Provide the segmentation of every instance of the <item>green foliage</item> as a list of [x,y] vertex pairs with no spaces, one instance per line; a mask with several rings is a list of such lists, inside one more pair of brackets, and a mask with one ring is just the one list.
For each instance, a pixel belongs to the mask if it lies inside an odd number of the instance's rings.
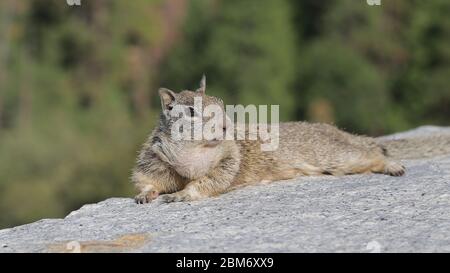
[[431,123],[448,124],[450,115],[450,92],[449,88],[450,70],[450,20],[448,13],[450,10],[450,5],[448,1],[437,0],[430,3],[417,2],[413,12],[413,16],[414,20],[411,20],[411,27],[406,33],[409,51],[411,55],[404,72],[398,80],[401,91],[397,94],[404,104],[405,109],[410,113],[409,119],[415,124],[424,122]]
[[[8,67],[0,66],[0,70],[5,70],[8,76],[2,84],[0,115],[0,200],[0,226],[9,226],[51,216],[60,216],[89,202],[95,202],[110,196],[131,194],[132,188],[129,182],[130,169],[133,165],[136,151],[150,129],[156,115],[149,105],[150,101],[143,102],[147,116],[136,116],[138,106],[133,104],[132,97],[137,91],[125,84],[134,80],[118,76],[119,73],[132,74],[129,67],[123,68],[131,48],[151,46],[159,37],[152,27],[143,28],[143,24],[152,25],[154,19],[142,16],[139,20],[129,21],[125,24],[116,23],[127,14],[141,14],[142,7],[152,7],[148,1],[135,1],[133,6],[121,6],[122,1],[115,1],[109,6],[87,6],[82,15],[71,11],[62,1],[32,1],[8,28],[16,28],[17,34],[9,39],[11,50],[7,61]],[[123,25],[114,34],[103,33],[110,24]],[[129,38],[130,32],[139,43],[130,45]],[[97,18],[87,20],[90,15]]]
[[307,113],[309,119],[317,119],[314,115],[315,110],[308,107],[321,107],[314,102],[325,99],[328,101],[331,113],[340,126],[351,130],[364,131],[369,128],[373,133],[383,129],[385,125],[386,113],[389,109],[389,104],[383,79],[374,66],[348,48],[332,40],[324,41],[319,40],[302,53],[302,61],[299,67],[298,79],[299,83],[299,92],[297,96],[303,98],[300,109]]

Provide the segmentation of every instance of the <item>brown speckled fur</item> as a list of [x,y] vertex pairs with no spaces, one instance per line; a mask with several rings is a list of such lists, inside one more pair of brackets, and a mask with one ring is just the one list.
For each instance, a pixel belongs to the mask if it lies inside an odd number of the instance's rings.
[[[226,140],[210,142],[204,140],[196,141],[173,141],[170,135],[170,126],[175,121],[166,115],[174,105],[193,105],[194,96],[203,96],[203,105],[216,104],[223,108],[223,103],[220,99],[205,94],[205,78],[203,78],[198,91],[183,91],[177,94],[167,89],[160,89],[162,108],[159,125],[152,133],[144,145],[138,157],[136,166],[133,171],[132,180],[140,193],[135,198],[138,203],[147,203],[161,195],[161,200],[165,202],[190,201],[218,195],[240,186],[255,183],[289,179],[300,176],[319,175],[343,175],[363,173],[381,173],[399,177],[405,173],[405,168],[400,164],[392,160],[388,155],[401,159],[404,152],[406,158],[450,152],[450,135],[439,136],[433,139],[433,145],[429,145],[431,139],[423,139],[410,141],[400,140],[381,140],[369,137],[350,134],[327,124],[313,124],[305,122],[294,122],[280,123],[279,134],[279,147],[274,151],[261,151],[259,140]],[[417,145],[434,148],[421,149]]]

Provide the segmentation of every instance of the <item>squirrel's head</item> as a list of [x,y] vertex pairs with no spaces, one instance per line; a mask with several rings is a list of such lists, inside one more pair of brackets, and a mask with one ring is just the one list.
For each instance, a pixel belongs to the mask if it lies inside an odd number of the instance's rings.
[[[223,101],[216,97],[206,95],[206,78],[203,76],[198,89],[194,91],[186,90],[177,93],[165,88],[159,89],[159,94],[161,99],[162,111],[160,119],[159,132],[163,132],[163,136],[159,135],[156,142],[153,145],[154,150],[160,155],[161,159],[171,164],[181,176],[193,179],[204,176],[208,171],[219,163],[227,149],[227,141],[224,140],[226,131],[226,125],[229,120],[225,113]],[[215,134],[209,134],[211,128]],[[218,133],[221,137],[216,137]]]
[[[225,136],[227,124],[230,121],[225,112],[225,108],[222,100],[216,97],[206,95],[206,78],[203,74],[199,88],[194,91],[186,90],[176,93],[166,88],[160,88],[159,92],[162,110],[160,127],[165,131],[173,134],[175,125],[175,131],[179,133],[178,128],[182,127],[181,132],[185,127],[180,126],[182,123],[191,125],[190,129],[194,128],[200,124],[203,131],[200,139],[194,137],[194,130],[190,130],[190,138],[185,140],[195,140],[203,145],[213,147],[221,143]],[[206,137],[206,125],[209,129],[213,128],[215,135],[219,134],[223,137],[211,137],[211,133]]]

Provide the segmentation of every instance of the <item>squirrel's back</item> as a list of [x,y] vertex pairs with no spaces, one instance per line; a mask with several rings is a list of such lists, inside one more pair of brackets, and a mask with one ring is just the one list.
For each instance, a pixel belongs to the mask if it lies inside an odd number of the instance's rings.
[[375,160],[383,155],[383,151],[373,138],[355,135],[345,132],[331,125],[319,123],[297,122],[279,123],[279,147],[272,151],[261,151],[261,141],[244,140],[236,142],[240,146],[241,158],[241,167],[234,184],[246,183],[252,181],[262,181],[267,180],[271,181],[287,179],[302,175],[321,175],[326,174],[341,175],[365,168],[369,168],[365,160],[370,158]]
[[241,167],[234,184],[248,183],[252,181],[277,180],[287,179],[301,175],[321,175],[326,174],[339,175],[377,170],[376,163],[385,164],[385,157],[393,159],[408,159],[435,156],[445,154],[450,154],[450,134],[440,133],[430,136],[424,136],[402,139],[393,139],[375,138],[348,133],[328,124],[301,122],[288,122],[279,124],[279,148],[273,151],[260,151],[261,142],[248,140],[237,142],[240,147],[241,159]]

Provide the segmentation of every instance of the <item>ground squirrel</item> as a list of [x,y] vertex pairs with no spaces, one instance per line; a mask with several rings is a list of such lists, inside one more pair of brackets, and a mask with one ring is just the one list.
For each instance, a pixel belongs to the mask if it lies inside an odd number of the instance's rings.
[[216,105],[224,110],[223,100],[205,94],[206,83],[203,77],[200,86],[196,91],[185,90],[178,93],[163,88],[159,90],[162,108],[158,125],[148,138],[139,154],[131,179],[140,193],[135,197],[136,203],[147,203],[159,196],[163,202],[191,201],[221,194],[239,186],[264,181],[272,181],[290,179],[298,176],[321,175],[342,175],[366,173],[378,173],[401,177],[405,172],[405,167],[393,160],[450,153],[450,134],[421,138],[394,140],[386,140],[350,134],[328,124],[313,124],[305,122],[288,122],[279,124],[279,148],[273,151],[261,151],[261,140],[174,140],[170,129],[176,119],[169,114],[176,105],[183,105],[193,115],[194,98],[201,97],[203,105]]

